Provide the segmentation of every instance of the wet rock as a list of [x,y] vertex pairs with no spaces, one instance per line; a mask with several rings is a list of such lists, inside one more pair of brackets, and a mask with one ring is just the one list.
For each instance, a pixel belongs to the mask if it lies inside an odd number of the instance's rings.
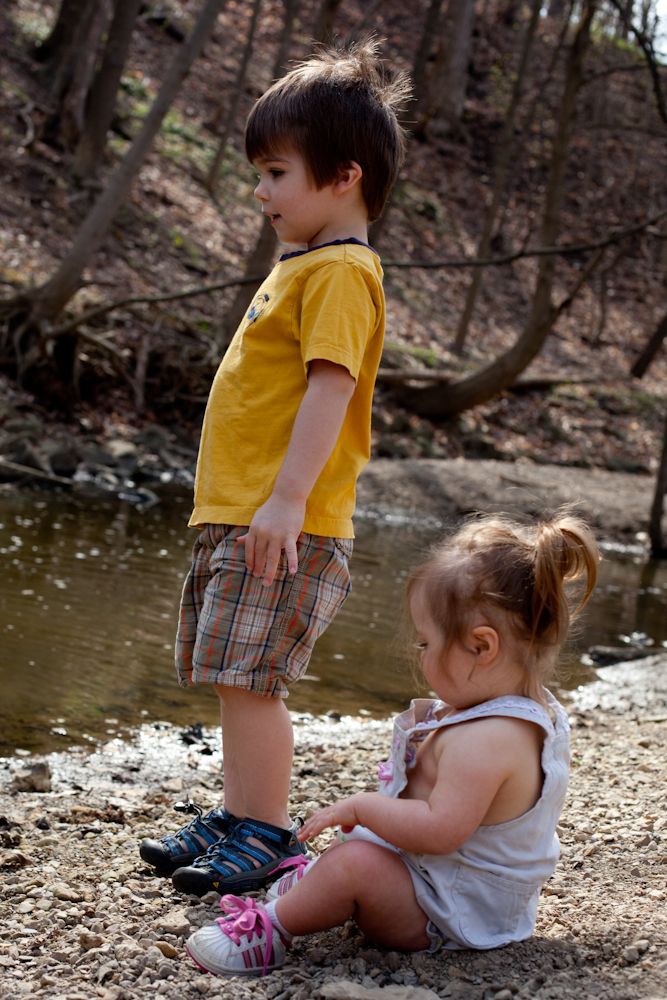
[[51,771],[47,762],[43,761],[38,761],[19,772],[15,776],[12,783],[12,790],[19,792],[50,792],[52,787],[51,775]]

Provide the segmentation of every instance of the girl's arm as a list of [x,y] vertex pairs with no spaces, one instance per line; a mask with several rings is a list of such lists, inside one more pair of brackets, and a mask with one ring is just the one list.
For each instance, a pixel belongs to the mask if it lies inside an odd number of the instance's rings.
[[359,823],[400,849],[413,853],[446,854],[459,848],[480,825],[503,784],[521,765],[520,754],[512,745],[513,719],[489,718],[476,723],[467,723],[443,732],[436,749],[437,768],[434,786],[428,799],[393,799],[376,792],[357,794],[321,810],[308,819],[299,832],[300,840],[310,839],[329,827],[341,826],[344,831]]
[[270,497],[256,512],[246,534],[239,538],[245,545],[245,560],[248,570],[256,576],[263,576],[263,583],[268,586],[274,578],[282,549],[286,555],[289,572],[295,573],[298,565],[296,543],[303,526],[307,499],[317,479],[333,450],[342,426],[347,408],[356,386],[355,380],[343,366],[324,360],[314,360],[309,364],[307,388],[297,412],[289,444]]

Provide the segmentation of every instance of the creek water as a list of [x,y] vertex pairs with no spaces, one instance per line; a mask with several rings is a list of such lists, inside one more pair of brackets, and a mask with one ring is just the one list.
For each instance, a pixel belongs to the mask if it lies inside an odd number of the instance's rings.
[[[190,495],[169,494],[147,511],[117,500],[102,501],[49,492],[9,492],[0,495],[0,755],[10,755],[21,750],[44,752],[124,734],[141,722],[164,720],[184,726],[216,723],[218,701],[209,689],[180,690],[174,679],[172,647],[181,582],[188,566],[194,533],[186,528]],[[436,526],[359,517],[352,569],[353,593],[332,626],[317,644],[307,676],[293,690],[287,705],[298,713],[387,716],[403,707],[416,690],[416,677],[409,665],[402,629],[402,592],[406,573],[440,532]],[[580,658],[590,646],[640,642],[667,647],[667,565],[649,562],[638,553],[606,552],[599,585],[577,634],[563,654],[561,687],[571,688],[595,679],[595,671]]]

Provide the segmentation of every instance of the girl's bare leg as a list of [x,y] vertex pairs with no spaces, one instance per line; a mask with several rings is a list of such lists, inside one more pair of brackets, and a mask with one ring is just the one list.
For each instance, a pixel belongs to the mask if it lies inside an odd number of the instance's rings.
[[417,902],[411,877],[406,866],[399,856],[389,849],[369,842],[352,840],[330,847],[309,871],[308,875],[277,901],[275,913],[283,927],[293,935],[305,935],[341,925],[349,918],[353,919],[368,938],[383,946],[403,950],[425,950],[431,942],[426,932],[428,918]]

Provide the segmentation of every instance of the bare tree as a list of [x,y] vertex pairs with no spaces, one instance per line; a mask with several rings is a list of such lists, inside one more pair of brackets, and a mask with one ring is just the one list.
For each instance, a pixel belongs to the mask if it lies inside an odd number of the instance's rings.
[[649,519],[649,535],[652,555],[661,558],[667,558],[667,545],[662,528],[662,521],[665,497],[667,493],[667,414],[664,424],[661,454]]
[[81,285],[84,270],[105,238],[114,217],[126,197],[182,82],[207,39],[226,0],[205,0],[190,36],[183,45],[167,73],[144,123],[124,157],[112,173],[106,187],[80,226],[69,252],[52,276],[43,284],[0,305],[0,318],[4,318],[4,347],[13,347],[19,376],[44,361],[48,335],[48,325],[63,309]]
[[[477,249],[477,256],[482,258],[488,255],[497,218],[505,190],[514,144],[514,130],[517,113],[523,90],[530,56],[541,12],[542,0],[532,0],[531,16],[525,32],[519,60],[510,99],[498,145],[498,150],[490,203],[485,214],[482,232]],[[473,274],[466,296],[464,307],[458,326],[453,348],[454,352],[459,354],[463,352],[470,324],[483,280],[483,269],[476,269]]]
[[[530,312],[523,330],[512,347],[481,370],[443,389],[438,385],[419,389],[405,387],[401,388],[401,399],[422,415],[438,419],[449,417],[486,401],[511,384],[540,351],[548,334],[572,295],[555,307],[552,301],[552,291],[556,262],[556,257],[549,255],[540,258]],[[560,227],[560,213],[563,196],[564,179],[577,95],[582,82],[584,61],[589,46],[592,21],[595,11],[595,0],[584,0],[581,18],[568,57],[563,90],[552,148],[539,243],[544,246],[555,245]],[[590,264],[580,278],[577,289],[591,272]]]
[[462,116],[468,79],[468,67],[470,59],[475,11],[474,0],[449,0],[439,35],[439,45],[433,70],[431,90],[431,105],[427,113],[427,118],[438,132],[451,133],[459,129]]
[[254,0],[245,43],[233,87],[231,100],[229,104],[216,152],[210,166],[206,181],[207,188],[214,196],[218,187],[220,171],[237,116],[242,96],[253,47],[256,29],[258,23],[262,0]]
[[128,56],[132,35],[143,0],[115,0],[113,15],[100,66],[91,86],[86,103],[85,118],[75,153],[74,168],[76,175],[82,178],[94,176],[105,151],[107,134],[113,118],[118,90],[123,70]]
[[79,21],[71,25],[49,64],[49,93],[55,104],[53,113],[45,124],[44,132],[47,137],[54,139],[68,149],[74,148],[83,128],[86,102],[95,71],[96,62],[101,41],[108,27],[111,15],[111,0],[103,0],[99,3],[90,0],[80,12]]

